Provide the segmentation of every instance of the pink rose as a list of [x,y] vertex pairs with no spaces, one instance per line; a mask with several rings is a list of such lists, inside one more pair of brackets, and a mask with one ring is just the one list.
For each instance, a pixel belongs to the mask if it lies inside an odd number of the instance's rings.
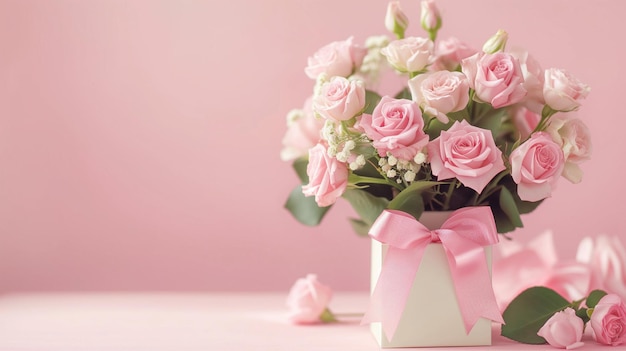
[[606,345],[617,346],[626,343],[626,306],[619,296],[612,294],[608,294],[601,299],[595,307],[591,316],[590,323],[594,333],[594,337],[597,342]]
[[305,196],[315,196],[316,203],[321,207],[329,206],[335,203],[337,199],[344,193],[347,187],[348,169],[346,165],[340,162],[335,158],[329,156],[326,148],[323,144],[318,144],[309,151],[309,162],[307,166],[307,172],[309,179],[309,183],[303,186],[302,190]]
[[626,300],[626,250],[618,236],[611,236],[601,235],[594,238],[587,237],[582,240],[579,245],[577,255],[577,260],[582,263],[588,265],[591,271],[591,289],[600,289],[617,295]]
[[513,121],[519,134],[519,138],[523,140],[530,136],[531,132],[536,128],[541,119],[541,115],[534,112],[527,108],[523,106],[516,106],[513,110],[513,116],[512,114]]
[[309,324],[321,322],[321,316],[326,310],[332,296],[332,290],[328,286],[324,285],[317,280],[317,276],[313,274],[309,274],[304,278],[298,279],[291,288],[287,298],[287,306],[290,311],[288,318],[289,321],[296,324]]
[[384,96],[374,110],[372,115],[362,114],[359,125],[369,138],[373,140],[373,145],[377,150],[380,156],[386,156],[388,152],[398,159],[407,160],[412,160],[415,156],[428,142],[428,137],[423,131],[424,123],[418,106],[412,101],[404,99],[396,99],[386,96]]
[[563,176],[573,183],[579,183],[582,179],[582,171],[578,164],[591,158],[592,149],[591,138],[591,134],[588,128],[580,119],[570,118],[561,115],[551,118],[550,123],[546,130],[551,136],[562,148],[566,162],[564,167]]
[[437,47],[435,53],[435,60],[431,67],[434,70],[446,70],[453,71],[458,68],[462,60],[471,56],[477,53],[477,50],[468,46],[455,37],[451,37],[444,40],[439,40],[437,43]]
[[470,125],[465,119],[460,122],[455,122],[449,130],[441,132],[440,136],[428,144],[428,153],[432,171],[439,181],[456,177],[462,184],[480,193],[489,182],[497,174],[505,169],[501,151],[496,147],[491,131]]
[[546,102],[553,110],[560,111],[569,111],[576,110],[580,105],[580,100],[586,98],[590,91],[590,87],[574,77],[567,71],[562,69],[550,68],[545,71],[545,79],[543,89],[543,94]]
[[538,201],[550,196],[552,188],[554,188],[563,170],[564,164],[564,155],[559,145],[545,132],[539,132],[534,134],[525,142],[513,151],[510,156],[511,170],[511,175],[513,179],[518,185],[518,193],[521,199],[525,201]]
[[523,73],[520,66],[518,59],[510,54],[501,52],[491,54],[480,53],[465,59],[461,63],[463,73],[468,77],[470,86],[475,90],[475,95],[480,101],[490,103],[494,108],[498,108],[511,105],[519,102],[523,100],[527,93],[523,85],[524,81]]
[[428,39],[419,37],[408,37],[403,39],[393,41],[381,50],[381,54],[385,56],[390,64],[396,69],[401,72],[417,72],[425,69],[427,65],[431,62],[431,56],[433,52],[433,42]]
[[309,78],[316,79],[322,73],[326,73],[329,77],[336,76],[346,77],[352,74],[362,63],[364,57],[368,50],[358,46],[353,43],[353,38],[351,37],[344,41],[337,41],[326,45],[318,50],[313,56],[308,58],[308,64],[304,71]]
[[545,102],[543,94],[544,78],[544,71],[536,60],[526,51],[514,51],[510,53],[519,60],[524,79],[523,85],[527,92],[527,95],[522,103],[530,110],[537,114],[541,114]]
[[281,160],[288,161],[304,156],[308,155],[308,150],[317,144],[320,139],[320,132],[324,124],[323,119],[316,118],[312,110],[312,97],[308,97],[302,110],[295,110],[290,113],[288,117],[288,128],[282,140],[283,148],[281,151]]
[[335,76],[328,82],[322,85],[320,93],[313,101],[313,107],[314,111],[324,118],[339,121],[349,120],[362,112],[365,106],[365,89],[362,81],[356,80],[349,80],[343,77]]
[[459,111],[465,108],[469,100],[469,85],[465,76],[461,72],[437,71],[418,75],[410,80],[408,84],[414,101],[421,107],[426,115],[435,117],[443,123],[449,123],[447,113]]
[[577,316],[574,309],[569,307],[564,310],[556,313],[549,319],[546,322],[538,332],[537,335],[544,338],[552,346],[556,348],[569,349],[574,349],[583,345],[582,338],[584,327],[584,323],[582,319]]

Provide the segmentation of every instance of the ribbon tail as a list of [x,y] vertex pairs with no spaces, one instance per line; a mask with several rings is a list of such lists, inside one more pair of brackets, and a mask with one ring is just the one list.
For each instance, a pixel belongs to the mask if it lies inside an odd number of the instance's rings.
[[401,249],[389,247],[384,261],[380,275],[372,295],[368,309],[363,318],[360,324],[367,324],[373,322],[381,322],[387,340],[391,341],[398,326],[413,284],[414,279],[417,272],[427,243],[410,249]]
[[492,287],[491,276],[485,255],[484,248],[466,239],[456,236],[447,241],[442,237],[442,242],[445,240],[446,253],[452,274],[455,290],[460,309],[463,319],[466,332],[469,333],[478,320],[482,317],[500,323],[505,323],[498,307],[494,292]]

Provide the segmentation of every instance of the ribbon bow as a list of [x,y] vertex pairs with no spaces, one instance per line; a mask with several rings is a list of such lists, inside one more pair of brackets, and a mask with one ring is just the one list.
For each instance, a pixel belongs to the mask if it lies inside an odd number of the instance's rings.
[[362,324],[373,322],[382,322],[383,328],[388,340],[392,339],[401,317],[424,252],[427,245],[433,242],[441,242],[451,270],[455,290],[466,332],[469,333],[477,321],[482,317],[498,322],[504,323],[498,308],[491,283],[490,274],[483,247],[498,243],[498,237],[493,216],[489,207],[466,207],[456,211],[445,221],[440,229],[430,230],[407,213],[394,210],[384,210],[372,226],[369,233],[372,238],[389,246],[378,281],[373,293],[368,311],[363,318]]

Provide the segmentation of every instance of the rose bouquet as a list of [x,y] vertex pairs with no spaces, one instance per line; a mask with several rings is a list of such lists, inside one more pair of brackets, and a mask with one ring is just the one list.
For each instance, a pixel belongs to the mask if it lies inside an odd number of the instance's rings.
[[[384,208],[403,211],[418,219],[424,211],[449,211],[471,206],[490,206],[499,232],[505,233],[522,226],[520,215],[534,210],[552,192],[561,176],[574,183],[581,182],[582,174],[579,164],[590,157],[591,148],[589,130],[582,121],[572,116],[591,89],[565,70],[556,68],[543,69],[526,51],[506,51],[507,33],[501,30],[485,42],[481,50],[477,50],[454,38],[436,39],[442,20],[433,1],[422,1],[421,25],[427,36],[405,36],[408,20],[396,1],[389,4],[385,20],[386,27],[397,36],[394,40],[379,36],[369,38],[363,48],[352,39],[329,43],[310,56],[304,73],[314,81],[313,94],[300,109],[288,113],[288,129],[283,141],[282,159],[291,161],[302,182],[290,195],[285,206],[301,222],[308,225],[317,225],[340,196],[348,201],[360,218],[350,220],[356,233],[365,234]],[[404,77],[405,84],[396,93],[387,95],[375,89],[377,78],[386,69]]]

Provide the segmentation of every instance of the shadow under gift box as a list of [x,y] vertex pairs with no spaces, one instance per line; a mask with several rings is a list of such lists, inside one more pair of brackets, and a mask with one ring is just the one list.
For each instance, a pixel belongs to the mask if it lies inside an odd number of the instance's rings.
[[[406,347],[476,346],[491,345],[491,321],[481,317],[467,335],[456,295],[451,273],[444,249],[441,243],[431,243],[426,248],[414,280],[401,318],[395,333],[391,341],[387,339],[380,322],[371,322],[370,329],[381,348]],[[379,277],[388,246],[372,239],[371,264],[371,292],[373,292]],[[431,230],[439,228],[443,222],[447,219],[451,212],[425,212],[420,219],[421,223]],[[489,269],[491,270],[491,247],[485,247],[485,253]]]

